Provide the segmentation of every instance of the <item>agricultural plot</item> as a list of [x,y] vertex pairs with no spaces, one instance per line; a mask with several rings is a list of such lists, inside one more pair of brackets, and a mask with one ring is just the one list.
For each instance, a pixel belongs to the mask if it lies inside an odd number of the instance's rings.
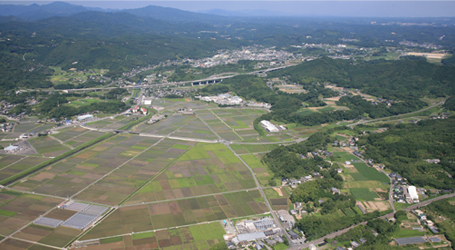
[[101,120],[92,122],[87,124],[87,126],[95,128],[115,129],[117,129],[131,122],[132,118],[126,116],[120,115],[112,118],[108,118]]
[[370,201],[374,201],[376,199],[380,198],[378,194],[375,192],[370,191],[368,188],[351,188],[350,191],[352,195],[356,198],[356,200]]
[[283,187],[279,188],[272,188],[264,189],[265,194],[271,205],[273,210],[280,210],[285,209],[283,210],[288,210],[291,203],[289,199],[290,196],[288,190],[287,192],[286,187]]
[[137,249],[155,249],[159,248],[164,249],[207,249],[211,246],[219,242],[223,241],[223,236],[226,232],[218,221],[213,223],[164,230],[160,230],[155,232],[147,232],[135,233],[131,235],[119,236],[110,238],[106,238],[99,240],[100,245],[97,245],[80,248],[81,250],[110,249],[120,249],[133,247]]
[[3,180],[20,173],[37,165],[50,159],[39,157],[28,157],[18,161],[17,161],[13,164],[5,165],[5,167],[1,169],[0,170],[0,180]]
[[81,230],[76,229],[62,226],[59,226],[55,228],[33,224],[32,224],[13,235],[13,237],[25,240],[34,241],[44,244],[57,247],[64,247],[74,238],[81,233]]
[[352,163],[359,172],[354,178],[357,180],[363,180],[363,177],[367,179],[368,180],[379,181],[385,183],[389,183],[390,179],[383,173],[378,172],[375,168],[371,167],[368,167],[365,163]]
[[270,182],[273,175],[273,173],[269,170],[267,166],[263,164],[260,160],[261,156],[257,154],[248,154],[246,155],[241,155],[241,158],[252,168],[255,173],[258,180],[261,186],[270,186]]
[[2,190],[0,193],[0,235],[8,235],[19,229],[34,220],[63,201],[62,199],[53,198],[29,194],[24,194],[17,192]]
[[87,132],[90,132],[87,129],[79,127],[72,127],[70,128],[66,128],[58,130],[59,133],[57,134],[53,134],[54,137],[62,141],[67,141],[75,137],[77,137]]
[[[146,185],[136,194],[125,203],[128,204],[137,204],[142,202],[157,201],[186,198],[195,196],[254,188],[255,184],[251,174],[241,161],[223,144],[208,144],[200,143],[190,149],[184,154],[165,171],[159,175]],[[186,145],[182,143],[181,146],[176,145],[173,150],[180,150]]]
[[74,147],[77,147],[83,144],[103,135],[104,134],[103,132],[93,131],[84,128],[78,127],[73,127],[71,128],[66,128],[61,130],[60,129],[58,134],[53,134],[52,136]]
[[55,157],[69,150],[69,148],[60,144],[59,142],[55,140],[48,136],[41,136],[43,137],[34,138],[28,141],[36,150],[38,153],[46,157]]
[[192,116],[176,114],[171,116],[170,116],[165,119],[160,121],[157,123],[151,125],[145,124],[141,124],[136,130],[136,132],[146,133],[153,134],[166,135],[173,132],[183,126],[195,119],[195,116]]
[[10,238],[0,243],[0,249],[5,250],[16,250],[20,249],[37,250],[54,250],[55,248],[48,247],[20,240]]
[[245,140],[252,139],[256,139],[259,135],[257,131],[253,129],[236,129],[235,132]]
[[139,232],[188,225],[210,221],[220,220],[264,213],[268,210],[258,190],[246,192],[245,191],[218,195],[201,197],[167,202],[121,207],[111,214],[99,224],[89,231],[81,240],[95,239],[134,232]]
[[335,158],[337,162],[339,162],[343,163],[347,161],[349,161],[351,162],[355,160],[359,161],[361,160],[357,157],[347,152],[333,152],[333,153],[336,158]]
[[258,109],[212,109],[211,111],[213,112],[230,127],[237,130],[238,129],[253,128],[253,122],[255,119],[263,114],[268,113],[264,110]]
[[138,154],[147,147],[156,142],[156,139],[127,135],[118,135],[97,145],[59,162],[31,176],[26,180],[14,186],[18,189],[32,191],[64,197],[71,196],[88,185],[102,177],[110,171]]
[[148,137],[132,137],[127,141],[120,143],[131,145],[130,150],[137,150],[144,151],[135,158],[98,182],[82,192],[76,198],[89,201],[111,205],[116,205],[125,199],[139,188],[143,186],[148,180],[154,177],[163,170],[191,146],[194,142],[185,142],[174,140],[166,139],[144,152],[151,144],[152,140],[159,141],[156,139],[147,139],[146,143],[139,142]]
[[231,147],[237,154],[243,154],[262,153],[271,151],[280,146],[277,145],[279,144],[232,144]]
[[182,137],[194,138],[212,140],[218,139],[218,137],[198,118],[195,119],[189,122],[183,127],[176,131],[173,135],[173,136]]
[[73,107],[79,107],[89,105],[93,103],[105,102],[104,100],[91,98],[83,98],[85,99],[81,99],[69,102],[63,105]]

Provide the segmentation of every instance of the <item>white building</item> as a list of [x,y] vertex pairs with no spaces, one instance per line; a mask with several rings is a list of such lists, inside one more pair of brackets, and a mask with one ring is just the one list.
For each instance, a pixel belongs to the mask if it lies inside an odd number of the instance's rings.
[[144,98],[143,100],[143,104],[146,105],[151,105],[152,101],[152,99],[150,98]]
[[408,187],[408,191],[410,198],[411,202],[419,202],[419,197],[417,193],[416,188],[415,186],[410,186]]
[[93,115],[80,115],[82,116],[77,116],[77,119],[80,121],[93,118]]
[[276,127],[278,126],[276,126],[269,121],[265,120],[263,120],[259,123],[261,123],[261,126],[269,132],[277,132],[281,131]]

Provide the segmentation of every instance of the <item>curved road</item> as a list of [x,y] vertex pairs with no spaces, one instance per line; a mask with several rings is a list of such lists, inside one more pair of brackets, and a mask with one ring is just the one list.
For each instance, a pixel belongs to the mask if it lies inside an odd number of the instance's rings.
[[427,107],[420,110],[415,111],[403,114],[392,116],[391,116],[380,118],[369,120],[360,121],[358,122],[347,125],[345,125],[351,128],[356,125],[378,121],[392,118],[396,118],[407,115],[418,113],[432,108],[440,105],[444,104],[447,99],[447,98],[442,101]]

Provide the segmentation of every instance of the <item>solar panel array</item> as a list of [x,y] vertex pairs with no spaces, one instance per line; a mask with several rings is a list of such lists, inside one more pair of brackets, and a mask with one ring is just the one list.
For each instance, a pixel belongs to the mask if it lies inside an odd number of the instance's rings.
[[62,225],[63,226],[79,229],[84,229],[86,227],[98,217],[96,216],[80,212],[78,213],[77,213],[64,222]]
[[49,227],[55,228],[59,226],[59,225],[63,223],[63,222],[64,221],[55,219],[44,217],[42,217],[40,218],[34,222],[36,224]]
[[35,221],[35,224],[37,224],[54,228],[58,227],[60,225],[64,226],[83,230],[88,226],[107,210],[109,208],[100,206],[74,202],[64,208],[70,210],[78,212],[65,221],[44,217],[41,218]]
[[70,204],[65,207],[65,209],[66,209],[79,212],[80,211],[82,211],[91,205],[82,203],[74,202]]
[[98,216],[104,213],[108,208],[106,207],[99,206],[93,205],[89,207],[83,211],[84,213]]
[[[106,211],[109,208],[100,206],[92,205],[87,205],[87,206],[83,208],[84,209],[75,214],[63,223],[62,222],[62,226],[64,226],[79,229],[83,229],[90,225],[98,217]],[[83,207],[81,206],[79,205],[79,207]],[[83,203],[78,203],[81,204]],[[87,204],[82,204],[85,205]]]

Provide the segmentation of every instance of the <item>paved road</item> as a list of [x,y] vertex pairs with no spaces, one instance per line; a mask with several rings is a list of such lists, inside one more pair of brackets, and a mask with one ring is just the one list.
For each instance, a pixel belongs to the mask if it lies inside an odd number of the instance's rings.
[[427,110],[440,105],[444,104],[447,99],[447,98],[442,101],[427,107],[420,110],[415,111],[403,114],[392,116],[385,117],[376,119],[368,120],[361,121],[347,125],[345,126],[351,127],[351,128],[356,125],[368,123],[374,122],[387,119],[393,118],[397,118],[399,117],[417,113]]

